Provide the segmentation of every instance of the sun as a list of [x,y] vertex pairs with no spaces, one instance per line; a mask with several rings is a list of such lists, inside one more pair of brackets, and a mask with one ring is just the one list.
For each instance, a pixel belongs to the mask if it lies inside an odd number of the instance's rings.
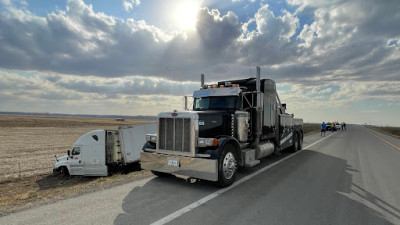
[[191,0],[185,0],[187,1],[183,1],[179,6],[178,5],[174,14],[174,16],[175,22],[180,29],[185,30],[191,29],[195,29],[196,24],[197,20],[197,13],[200,7],[199,1]]

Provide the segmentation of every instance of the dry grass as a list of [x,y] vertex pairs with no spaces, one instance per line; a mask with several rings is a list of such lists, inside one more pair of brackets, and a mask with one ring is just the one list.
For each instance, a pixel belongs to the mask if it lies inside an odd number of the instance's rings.
[[321,131],[320,124],[315,124],[307,123],[303,125],[304,133],[305,135],[310,134],[317,133]]
[[66,198],[77,196],[81,194],[103,189],[145,178],[151,176],[150,172],[144,170],[142,171],[137,171],[126,174],[115,174],[109,177],[98,178],[94,177],[54,177],[50,175],[43,175],[24,178],[0,183],[0,216],[25,209],[37,206],[37,205],[47,203]]
[[370,127],[371,129],[387,134],[391,135],[395,137],[400,138],[400,127]]

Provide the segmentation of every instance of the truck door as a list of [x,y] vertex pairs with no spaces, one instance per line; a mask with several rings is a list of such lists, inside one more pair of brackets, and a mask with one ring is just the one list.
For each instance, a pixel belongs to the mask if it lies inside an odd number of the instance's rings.
[[82,154],[82,160],[84,167],[84,176],[107,176],[108,172],[106,164],[106,155],[105,150],[106,146],[105,139],[105,131],[99,131],[101,132],[94,133],[94,132],[90,133],[91,136],[89,140],[87,145],[84,145],[84,150]]
[[70,168],[70,175],[83,175],[84,173],[84,169],[82,161],[82,146],[74,146],[71,153]]

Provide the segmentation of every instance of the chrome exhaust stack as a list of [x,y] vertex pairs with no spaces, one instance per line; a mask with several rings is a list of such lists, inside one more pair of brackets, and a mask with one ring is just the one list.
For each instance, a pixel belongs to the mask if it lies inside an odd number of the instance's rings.
[[261,78],[260,67],[257,66],[256,85],[256,93],[257,97],[256,108],[255,131],[256,137],[254,141],[252,146],[255,147],[259,144],[261,135],[262,135],[262,126],[263,122],[262,118],[263,114],[263,94],[261,91]]
[[204,74],[201,74],[201,88],[204,88],[205,77]]

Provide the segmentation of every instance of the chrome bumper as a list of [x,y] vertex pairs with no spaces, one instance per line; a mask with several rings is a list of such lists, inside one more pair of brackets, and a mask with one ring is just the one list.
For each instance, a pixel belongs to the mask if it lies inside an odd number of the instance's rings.
[[176,156],[153,153],[143,152],[141,154],[141,169],[151,170],[168,173],[206,180],[213,181],[218,181],[218,163],[217,159],[211,159],[195,158],[180,156]]

